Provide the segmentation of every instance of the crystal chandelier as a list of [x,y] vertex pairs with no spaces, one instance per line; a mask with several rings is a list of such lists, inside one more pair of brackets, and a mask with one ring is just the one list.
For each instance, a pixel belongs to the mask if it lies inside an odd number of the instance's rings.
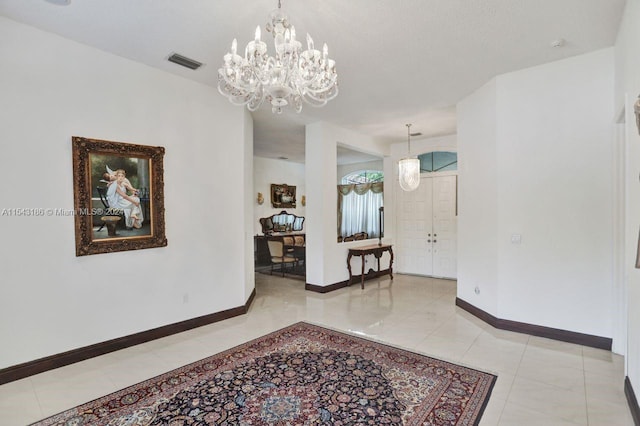
[[224,56],[224,64],[218,71],[218,90],[236,105],[246,105],[251,112],[257,110],[265,99],[272,105],[272,112],[280,114],[283,108],[290,104],[299,113],[302,109],[302,101],[314,106],[323,106],[338,94],[337,77],[334,60],[328,58],[328,45],[324,44],[322,53],[315,49],[312,38],[307,34],[307,50],[301,51],[301,44],[296,38],[295,28],[290,25],[289,18],[281,9],[281,1],[279,0],[277,9],[269,13],[269,21],[266,25],[266,30],[274,35],[275,56],[268,56],[266,43],[262,42],[260,25],[256,29],[254,40],[248,43],[243,57],[237,54],[237,39],[233,40],[230,52]]
[[410,157],[410,130],[411,124],[406,124],[408,135],[408,157],[400,160],[398,164],[399,168],[399,181],[401,188],[405,191],[413,191],[420,185],[420,160],[415,157]]

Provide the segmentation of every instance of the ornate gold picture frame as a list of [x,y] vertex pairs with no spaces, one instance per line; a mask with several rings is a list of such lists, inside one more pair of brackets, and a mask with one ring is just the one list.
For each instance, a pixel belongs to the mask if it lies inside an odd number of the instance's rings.
[[163,168],[164,148],[92,139],[74,136],[72,139],[76,256],[160,247],[166,246],[165,224]]
[[293,186],[285,184],[271,184],[271,202],[273,208],[296,208],[296,186]]

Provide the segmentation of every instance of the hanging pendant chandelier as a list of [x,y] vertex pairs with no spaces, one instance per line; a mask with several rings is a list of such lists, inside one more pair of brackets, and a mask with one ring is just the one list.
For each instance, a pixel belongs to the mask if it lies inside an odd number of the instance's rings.
[[420,185],[420,161],[418,158],[410,156],[410,139],[411,135],[410,130],[411,124],[407,124],[408,140],[408,157],[400,160],[398,164],[399,168],[399,181],[401,188],[405,191],[413,191]]
[[290,25],[289,18],[281,9],[281,1],[279,0],[277,9],[270,13],[266,29],[274,35],[275,56],[268,56],[266,43],[262,42],[260,25],[257,27],[254,40],[248,43],[243,57],[237,54],[237,39],[233,40],[230,52],[224,56],[224,64],[218,71],[218,91],[227,97],[234,105],[246,105],[251,112],[257,110],[265,100],[271,104],[273,113],[282,113],[283,108],[290,105],[297,113],[301,112],[303,102],[313,106],[321,107],[338,94],[337,77],[334,60],[328,58],[328,46],[324,44],[322,52],[315,49],[313,39],[307,34],[307,50],[301,51],[301,44],[296,38],[295,28]]

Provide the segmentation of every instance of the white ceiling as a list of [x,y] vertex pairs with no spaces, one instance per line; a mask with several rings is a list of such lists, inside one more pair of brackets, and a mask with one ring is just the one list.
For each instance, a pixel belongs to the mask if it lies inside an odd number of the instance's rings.
[[[304,124],[321,120],[371,136],[389,144],[406,140],[406,123],[413,123],[412,131],[423,133],[422,138],[456,133],[455,104],[497,75],[607,47],[613,44],[626,0],[281,0],[301,40],[309,32],[317,45],[328,44],[330,57],[336,60],[340,91],[339,96],[322,109],[305,106],[301,115],[290,111],[274,116],[267,105],[254,115],[254,155],[273,158],[284,156],[293,161],[304,162]],[[238,39],[239,51],[251,40],[256,26],[263,26],[263,40],[269,43],[264,28],[269,12],[277,7],[277,0],[73,0],[69,6],[54,5],[43,0],[0,0],[0,15],[211,86],[217,86],[217,70],[234,37]],[[166,58],[174,51],[206,64],[194,72],[169,62]],[[566,41],[563,47],[551,47],[551,41],[562,38]]]

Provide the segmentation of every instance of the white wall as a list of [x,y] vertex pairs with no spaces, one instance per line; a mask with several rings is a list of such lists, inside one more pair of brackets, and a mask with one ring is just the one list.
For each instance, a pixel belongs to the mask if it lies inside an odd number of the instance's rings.
[[[458,297],[473,304],[484,311],[497,315],[498,307],[498,255],[497,251],[498,225],[497,207],[498,203],[498,171],[496,143],[497,134],[496,111],[496,82],[494,79],[457,105],[458,121],[458,227],[457,289]],[[477,287],[480,293],[475,293]]]
[[[612,337],[612,213],[611,178],[613,98],[613,48],[595,52],[501,76],[460,103],[458,110],[460,173],[460,191],[459,246],[463,252],[459,262],[458,296],[500,318],[605,337]],[[486,258],[488,266],[468,260],[474,254]],[[513,234],[521,235],[522,244],[511,244]],[[473,291],[477,284],[481,288],[478,296]],[[492,230],[487,233],[477,230],[485,227]],[[479,284],[474,277],[483,277]],[[495,271],[491,264],[496,259]]]
[[[253,220],[252,224],[254,235],[258,234],[262,235],[262,229],[258,219],[282,212],[283,208],[273,208],[271,203],[270,192],[271,184],[284,184],[296,186],[296,208],[290,208],[284,209],[289,213],[304,217],[306,209],[302,204],[301,201],[303,195],[307,197],[305,183],[305,165],[298,163],[288,161],[258,157],[254,157],[253,175],[254,189],[252,196],[253,214]],[[256,201],[258,192],[262,193],[264,198],[264,202],[261,206]],[[306,227],[306,219],[302,226]]]
[[247,299],[255,287],[255,270],[253,265],[255,264],[254,241],[253,237],[254,223],[253,207],[256,203],[254,194],[256,194],[253,178],[254,172],[253,139],[253,120],[247,109],[243,107],[244,117],[244,153],[243,198],[244,228],[244,271],[245,275],[244,280],[245,294]]
[[167,247],[80,257],[75,256],[73,217],[0,217],[2,284],[0,288],[0,368],[215,312],[243,305],[253,289],[252,262],[246,265],[249,218],[229,221],[229,209],[246,210],[245,187],[252,187],[245,171],[238,173],[238,165],[252,157],[250,118],[243,109],[232,106],[213,89],[0,17],[0,82],[0,167],[6,179],[0,180],[0,208],[73,208],[71,137],[77,136],[166,147],[164,172]]
[[[385,153],[384,147],[368,137],[324,123],[314,123],[306,126],[305,140],[306,174],[307,190],[312,196],[307,196],[306,243],[306,282],[318,286],[325,286],[347,280],[349,276],[346,264],[346,260],[349,247],[367,244],[362,241],[337,243],[337,189],[335,185],[327,185],[326,182],[337,182],[337,144],[383,157]],[[359,259],[353,258],[352,263],[353,272],[360,271]],[[381,261],[382,268],[389,263],[386,252]],[[385,178],[385,193],[388,186]]]
[[640,0],[628,0],[615,47],[616,76],[615,105],[616,111],[624,109],[624,132],[626,143],[626,187],[625,256],[624,260],[627,291],[628,332],[626,366],[628,376],[637,396],[640,391],[640,270],[634,268],[638,242],[637,238],[640,227],[640,186],[638,182],[638,176],[640,172],[640,137],[633,112],[633,104],[640,93],[640,36]]

